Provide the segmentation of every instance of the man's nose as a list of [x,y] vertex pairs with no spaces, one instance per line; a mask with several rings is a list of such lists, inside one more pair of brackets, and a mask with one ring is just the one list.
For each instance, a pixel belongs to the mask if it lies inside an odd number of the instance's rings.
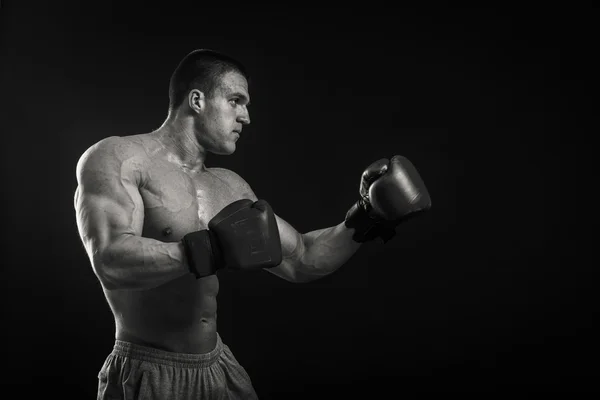
[[237,122],[241,123],[245,125],[247,125],[251,123],[250,118],[248,110],[246,107],[243,107],[243,109],[239,114],[237,118]]

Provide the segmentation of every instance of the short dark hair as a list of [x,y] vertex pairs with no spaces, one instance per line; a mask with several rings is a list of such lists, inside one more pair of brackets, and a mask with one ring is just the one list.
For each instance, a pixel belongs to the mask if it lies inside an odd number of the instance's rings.
[[174,71],[171,77],[169,87],[169,109],[172,110],[180,106],[188,94],[191,89],[198,89],[205,93],[206,96],[211,97],[218,85],[221,76],[229,72],[234,71],[240,73],[249,81],[249,76],[245,67],[242,63],[232,57],[214,50],[208,49],[197,49],[187,54],[180,62]]

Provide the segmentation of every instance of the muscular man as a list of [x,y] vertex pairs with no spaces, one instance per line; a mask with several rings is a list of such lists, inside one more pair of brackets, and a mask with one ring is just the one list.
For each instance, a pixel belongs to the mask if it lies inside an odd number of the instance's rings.
[[171,76],[169,114],[163,125],[151,133],[120,137],[107,137],[87,149],[78,162],[75,206],[79,231],[92,266],[114,315],[116,330],[114,347],[99,372],[98,398],[209,399],[257,399],[249,376],[220,337],[216,329],[218,281],[218,269],[247,270],[263,269],[291,282],[308,282],[331,273],[344,264],[364,242],[378,238],[390,240],[398,224],[430,207],[430,200],[426,188],[411,163],[401,156],[379,160],[370,165],[361,176],[357,200],[337,226],[301,234],[273,212],[267,201],[257,198],[247,183],[235,172],[221,168],[207,168],[204,164],[207,154],[233,154],[244,126],[250,123],[248,77],[242,64],[225,55],[202,48],[185,56]]

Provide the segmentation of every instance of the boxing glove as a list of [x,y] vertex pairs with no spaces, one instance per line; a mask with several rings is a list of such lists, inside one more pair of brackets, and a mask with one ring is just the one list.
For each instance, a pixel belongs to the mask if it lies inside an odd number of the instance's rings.
[[397,225],[431,208],[431,200],[428,192],[421,178],[413,164],[403,156],[396,155],[390,160],[384,158],[373,163],[365,169],[361,177],[360,190],[360,198],[350,209],[346,214],[345,223],[346,227],[356,229],[352,240],[361,243],[381,237],[384,243],[388,241],[396,234],[395,229]]
[[241,199],[226,206],[210,220],[207,229],[186,234],[182,239],[190,270],[198,278],[214,274],[221,268],[225,268],[237,270],[248,270],[274,267],[282,263],[282,252],[279,232],[274,214],[269,204],[264,200],[253,201],[248,199]]

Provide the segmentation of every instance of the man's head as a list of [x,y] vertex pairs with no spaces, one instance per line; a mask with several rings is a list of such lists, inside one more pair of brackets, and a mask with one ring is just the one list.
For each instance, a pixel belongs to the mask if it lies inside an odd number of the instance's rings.
[[247,106],[250,100],[248,90],[248,75],[243,65],[235,59],[212,50],[203,49],[193,51],[184,57],[171,76],[169,91],[170,104],[169,105],[169,114],[181,114],[191,116],[194,122],[194,131],[198,134],[197,139],[206,150],[218,154],[231,154],[235,149],[235,143],[242,129],[242,125],[249,124],[250,120]]

